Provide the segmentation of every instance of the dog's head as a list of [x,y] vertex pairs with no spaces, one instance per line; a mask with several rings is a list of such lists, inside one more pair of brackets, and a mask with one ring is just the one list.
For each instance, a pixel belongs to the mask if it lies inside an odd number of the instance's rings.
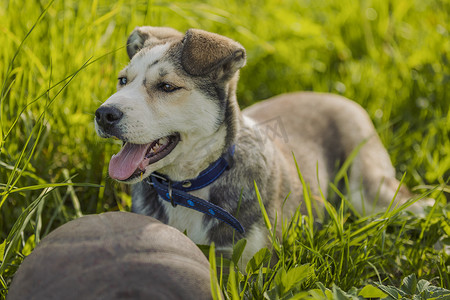
[[119,73],[117,91],[99,107],[95,114],[95,122],[97,133],[104,138],[112,137],[122,140],[124,144],[120,152],[112,157],[109,167],[109,173],[112,178],[129,183],[134,183],[154,172],[176,164],[198,148],[211,142],[220,144],[225,147],[225,140],[212,140],[223,127],[230,109],[227,102],[234,98],[234,88],[229,87],[235,83],[239,69],[245,64],[245,50],[240,44],[225,37],[193,28],[183,34],[171,28],[153,27],[138,27],[133,31],[128,39],[127,47],[130,63]]

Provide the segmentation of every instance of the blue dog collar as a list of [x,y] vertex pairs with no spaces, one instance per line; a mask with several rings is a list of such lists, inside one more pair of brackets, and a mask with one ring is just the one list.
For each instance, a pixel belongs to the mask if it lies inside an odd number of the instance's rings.
[[221,156],[218,160],[211,164],[208,168],[201,172],[197,178],[191,180],[179,181],[172,181],[166,177],[156,172],[152,173],[150,176],[149,184],[153,186],[161,198],[166,201],[171,202],[174,207],[179,205],[196,210],[224,222],[231,226],[240,233],[246,232],[238,220],[222,208],[207,201],[189,194],[188,192],[200,189],[212,183],[229,168],[229,161],[225,158],[234,156],[235,146],[233,145],[225,155]]

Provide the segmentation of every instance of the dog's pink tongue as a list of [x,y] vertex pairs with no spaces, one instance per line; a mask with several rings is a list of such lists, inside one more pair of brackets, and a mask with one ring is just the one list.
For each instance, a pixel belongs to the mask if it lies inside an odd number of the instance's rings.
[[129,178],[136,170],[141,162],[144,160],[146,152],[150,144],[140,145],[136,144],[126,143],[122,148],[118,154],[112,156],[109,166],[109,176],[114,179],[119,180],[125,180]]

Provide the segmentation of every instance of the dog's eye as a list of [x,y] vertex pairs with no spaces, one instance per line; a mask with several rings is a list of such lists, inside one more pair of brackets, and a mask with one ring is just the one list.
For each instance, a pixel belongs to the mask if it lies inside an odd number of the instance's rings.
[[125,77],[120,77],[119,79],[118,77],[119,83],[119,85],[123,86],[127,84],[127,78]]
[[162,83],[158,85],[159,89],[167,93],[173,92],[181,88],[168,83]]

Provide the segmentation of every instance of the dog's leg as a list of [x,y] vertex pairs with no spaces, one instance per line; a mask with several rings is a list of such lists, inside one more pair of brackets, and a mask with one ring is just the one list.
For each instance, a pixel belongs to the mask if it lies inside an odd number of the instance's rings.
[[[373,136],[366,140],[361,141],[364,143],[352,163],[349,178],[350,197],[353,205],[359,212],[364,214],[382,211],[387,208],[391,201],[394,197],[400,183],[395,177],[395,171],[392,165],[389,157],[381,142],[377,136]],[[402,203],[413,196],[406,187],[402,186],[399,191],[396,199]]]
[[[350,132],[355,133],[352,137],[353,149],[360,147],[360,149],[353,161],[349,176],[350,194],[352,203],[357,210],[362,213],[368,213],[385,211],[395,196],[394,205],[401,204],[414,197],[405,185],[400,187],[400,183],[395,177],[395,170],[391,162],[388,154],[374,128],[369,118],[365,112],[360,111],[356,118],[354,123],[349,125],[353,127]],[[425,204],[431,205],[434,200],[430,199],[422,199],[410,206],[408,210],[418,214],[423,214],[423,208]]]

